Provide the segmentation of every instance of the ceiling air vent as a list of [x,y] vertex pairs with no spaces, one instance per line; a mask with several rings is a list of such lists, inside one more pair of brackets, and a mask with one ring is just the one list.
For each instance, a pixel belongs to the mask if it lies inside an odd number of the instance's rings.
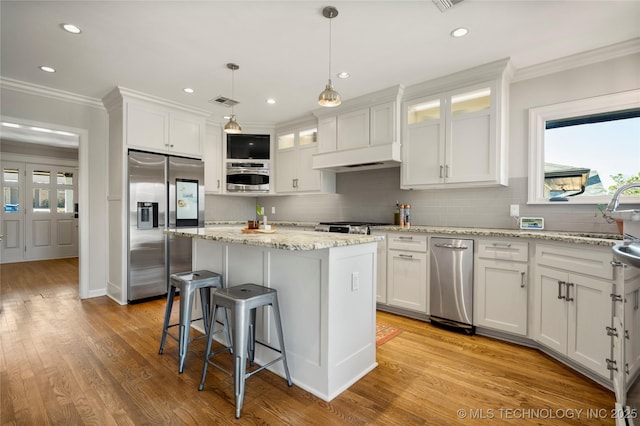
[[211,102],[209,103],[222,105],[228,107],[232,107],[238,104],[239,102],[235,100],[220,95],[208,101]]
[[441,12],[445,12],[446,11],[455,5],[462,2],[464,0],[432,0],[435,5],[439,8]]

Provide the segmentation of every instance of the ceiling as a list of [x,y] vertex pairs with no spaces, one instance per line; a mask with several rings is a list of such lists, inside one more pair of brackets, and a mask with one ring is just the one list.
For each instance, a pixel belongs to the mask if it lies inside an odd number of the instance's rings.
[[[329,76],[329,20],[322,16],[322,7],[332,4],[340,13],[331,22],[333,83],[345,100],[399,84],[410,85],[507,57],[517,69],[640,37],[640,1],[573,1],[465,0],[442,13],[431,0],[393,1],[270,1],[2,1],[0,5],[1,23],[0,76],[100,99],[117,85],[208,111],[214,121],[224,122],[223,116],[231,113],[229,108],[208,102],[219,95],[239,100],[235,110],[240,125],[274,124],[298,118],[318,108],[317,99]],[[61,30],[62,23],[73,23],[82,29],[81,34],[74,35]],[[230,61],[238,64],[233,97],[231,91],[232,74],[226,66]],[[449,35],[458,26],[468,27],[469,35],[456,39]],[[56,68],[56,73],[45,73],[38,69],[41,64]],[[334,76],[340,71],[348,71],[352,76],[344,81]],[[183,93],[185,87],[194,88],[194,94]],[[277,104],[267,105],[266,98],[274,98]]]

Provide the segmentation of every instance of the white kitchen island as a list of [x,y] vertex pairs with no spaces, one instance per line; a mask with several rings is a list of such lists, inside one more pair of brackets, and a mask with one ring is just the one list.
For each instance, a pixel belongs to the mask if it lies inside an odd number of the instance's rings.
[[[375,302],[377,241],[383,238],[379,236],[342,234],[291,230],[278,230],[271,234],[243,234],[241,227],[207,227],[203,228],[183,228],[164,231],[169,234],[193,239],[193,270],[206,269],[223,274],[225,286],[232,286],[250,282],[276,289],[278,293],[288,364],[294,384],[329,402],[377,366],[375,338]],[[256,339],[274,347],[278,347],[278,338],[273,325],[271,309],[261,309],[257,312]],[[277,354],[264,346],[256,345],[256,363],[263,364],[274,358]],[[269,369],[284,377],[281,363],[276,363]]]

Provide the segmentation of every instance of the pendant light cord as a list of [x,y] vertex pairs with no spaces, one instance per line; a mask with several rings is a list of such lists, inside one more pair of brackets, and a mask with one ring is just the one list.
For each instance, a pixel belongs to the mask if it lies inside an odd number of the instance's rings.
[[[234,93],[234,79],[235,71],[232,67],[232,90],[231,99],[234,100],[235,100]],[[232,116],[234,116],[234,105],[232,105]]]
[[329,22],[329,27],[330,25],[329,32],[329,62],[328,60],[329,66],[329,74],[328,72],[329,78],[329,82],[331,82],[331,66],[332,38],[332,21],[333,17],[330,17]]

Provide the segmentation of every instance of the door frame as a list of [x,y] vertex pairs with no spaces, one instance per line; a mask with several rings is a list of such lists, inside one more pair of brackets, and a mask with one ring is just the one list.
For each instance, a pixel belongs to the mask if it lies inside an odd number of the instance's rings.
[[22,125],[26,127],[37,127],[50,129],[56,131],[61,131],[73,133],[79,135],[78,158],[78,196],[79,212],[78,219],[79,285],[79,297],[82,299],[90,297],[89,284],[89,261],[90,257],[89,248],[89,221],[84,219],[89,211],[89,188],[88,173],[86,172],[89,168],[89,133],[87,129],[79,128],[53,123],[36,121],[0,115],[0,120],[14,123]]

